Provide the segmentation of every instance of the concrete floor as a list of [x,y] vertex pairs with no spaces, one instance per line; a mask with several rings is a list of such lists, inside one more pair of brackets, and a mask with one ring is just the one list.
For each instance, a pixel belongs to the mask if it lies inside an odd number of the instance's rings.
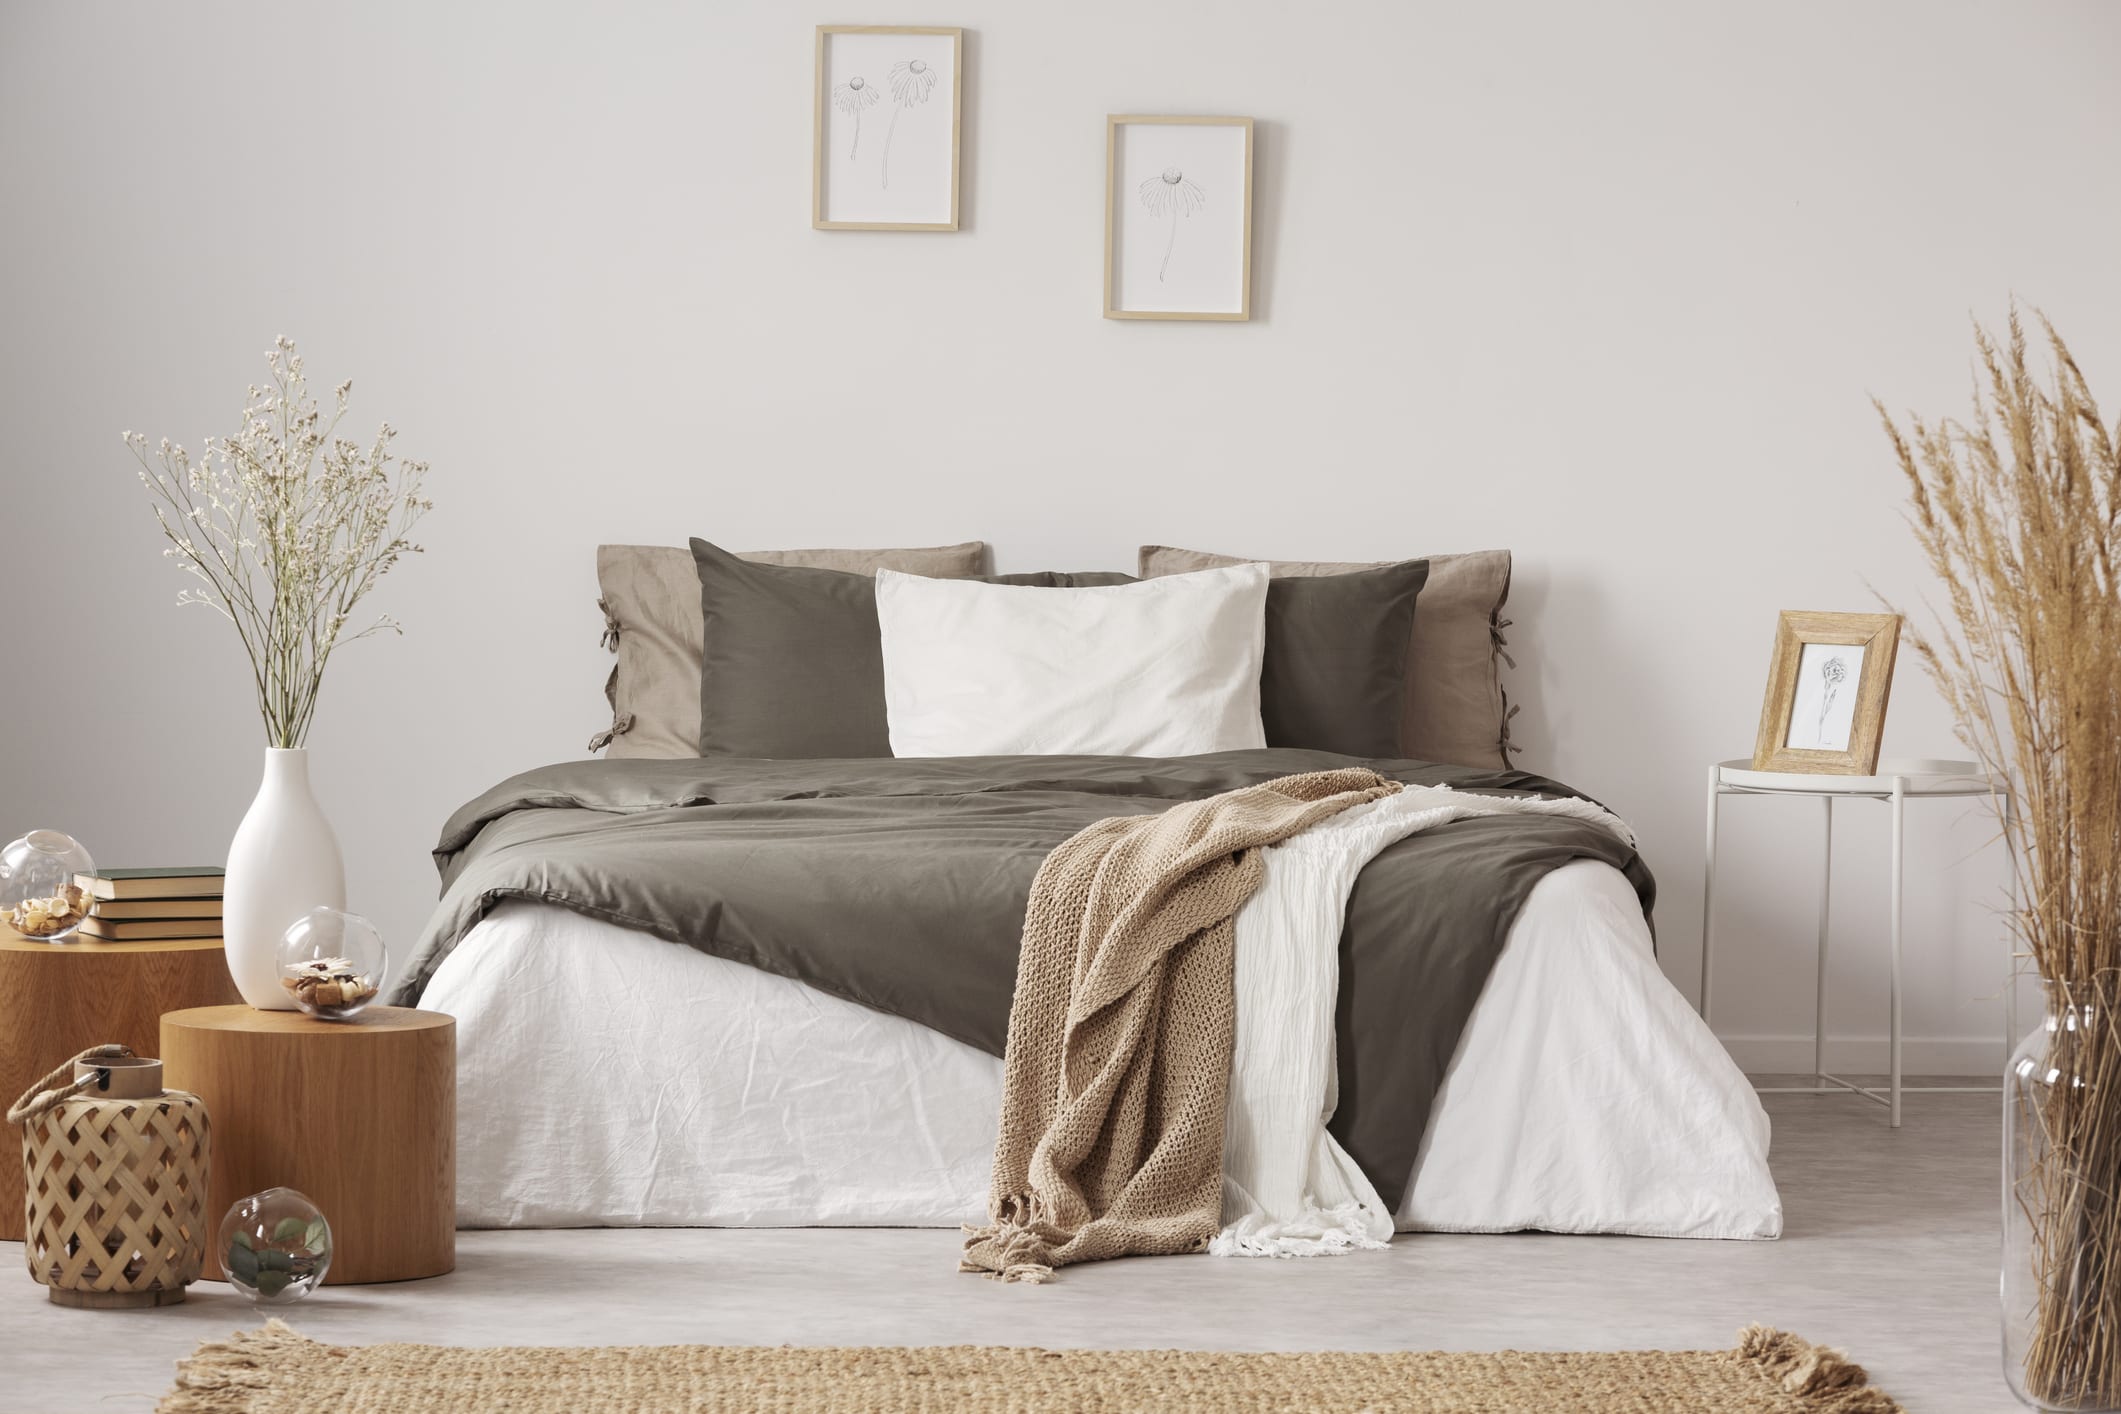
[[[1848,1350],[1915,1413],[2016,1409],[1999,1375],[1996,1294],[1999,1117],[1994,1096],[1910,1096],[1903,1129],[1890,1131],[1882,1108],[1853,1098],[1766,1097],[1775,1125],[1773,1167],[1785,1201],[1786,1237],[1772,1244],[1531,1235],[1403,1237],[1386,1251],[1294,1263],[1152,1258],[1072,1268],[1047,1287],[1005,1286],[954,1273],[955,1235],[941,1231],[881,1230],[471,1232],[460,1235],[458,1271],[438,1280],[394,1286],[329,1288],[284,1313],[300,1332],[336,1342],[419,1341],[456,1344],[1037,1344],[1060,1347],[1559,1349],[1724,1347],[1747,1321],[1764,1321]],[[182,1306],[124,1315],[58,1309],[22,1271],[20,1244],[0,1244],[0,1412],[26,1414],[148,1410],[191,1347],[258,1319],[225,1285],[201,1283]]]

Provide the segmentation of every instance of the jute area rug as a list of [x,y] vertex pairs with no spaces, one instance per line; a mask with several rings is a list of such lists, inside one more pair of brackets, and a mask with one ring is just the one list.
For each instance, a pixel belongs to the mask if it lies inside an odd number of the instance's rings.
[[734,1347],[465,1348],[404,1344],[341,1348],[310,1340],[277,1321],[204,1345],[180,1365],[177,1384],[157,1406],[161,1414],[380,1414],[500,1410],[515,1414],[635,1414],[639,1411],[800,1411],[1004,1410],[1449,1411],[1453,1414],[1703,1414],[1900,1414],[1900,1408],[1839,1353],[1759,1325],[1746,1329],[1734,1351],[1709,1352],[1530,1353],[1350,1352],[1247,1354],[1170,1351],[1047,1350],[1005,1347],[864,1348]]

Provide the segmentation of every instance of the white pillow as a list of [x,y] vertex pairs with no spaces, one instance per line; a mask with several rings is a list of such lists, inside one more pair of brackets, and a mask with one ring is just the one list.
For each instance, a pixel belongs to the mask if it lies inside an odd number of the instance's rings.
[[1265,746],[1259,698],[1268,569],[1252,563],[1108,587],[1044,588],[943,580],[879,569],[876,581],[890,747],[897,757],[1050,754],[1174,756]]

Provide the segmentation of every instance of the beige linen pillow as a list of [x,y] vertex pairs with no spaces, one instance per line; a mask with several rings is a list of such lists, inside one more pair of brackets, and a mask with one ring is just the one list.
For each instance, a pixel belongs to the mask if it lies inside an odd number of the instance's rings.
[[[684,547],[602,545],[596,550],[601,604],[606,620],[604,644],[618,655],[605,690],[612,709],[612,724],[589,741],[589,751],[605,750],[608,757],[697,757],[701,723],[700,703],[704,625],[700,581],[691,550]],[[976,541],[949,546],[903,549],[818,549],[746,552],[739,557],[756,563],[829,569],[865,575],[882,568],[939,578],[970,578],[985,570],[987,543]]]
[[[1428,556],[1429,576],[1417,599],[1407,663],[1408,678],[1400,750],[1405,757],[1459,765],[1508,765],[1507,713],[1497,665],[1501,606],[1508,593],[1511,565],[1509,550]],[[1138,557],[1142,576],[1150,578],[1242,563],[1243,557],[1158,546],[1142,546]],[[1268,560],[1272,576],[1315,577],[1371,570],[1396,562],[1360,563]]]

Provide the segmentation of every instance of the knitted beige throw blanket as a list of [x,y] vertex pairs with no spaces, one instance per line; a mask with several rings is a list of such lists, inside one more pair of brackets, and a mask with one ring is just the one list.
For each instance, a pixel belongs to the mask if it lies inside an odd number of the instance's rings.
[[1201,1252],[1220,1228],[1224,1115],[1235,1028],[1234,918],[1265,877],[1259,852],[1341,811],[1400,791],[1401,786],[1362,768],[1293,776],[1175,806],[1162,814],[1097,821],[1055,849],[1042,864],[1029,896],[1005,1053],[1004,1088],[987,1226],[969,1229],[960,1269],[1015,1281],[1044,1281],[1061,1265],[1128,1255]]

